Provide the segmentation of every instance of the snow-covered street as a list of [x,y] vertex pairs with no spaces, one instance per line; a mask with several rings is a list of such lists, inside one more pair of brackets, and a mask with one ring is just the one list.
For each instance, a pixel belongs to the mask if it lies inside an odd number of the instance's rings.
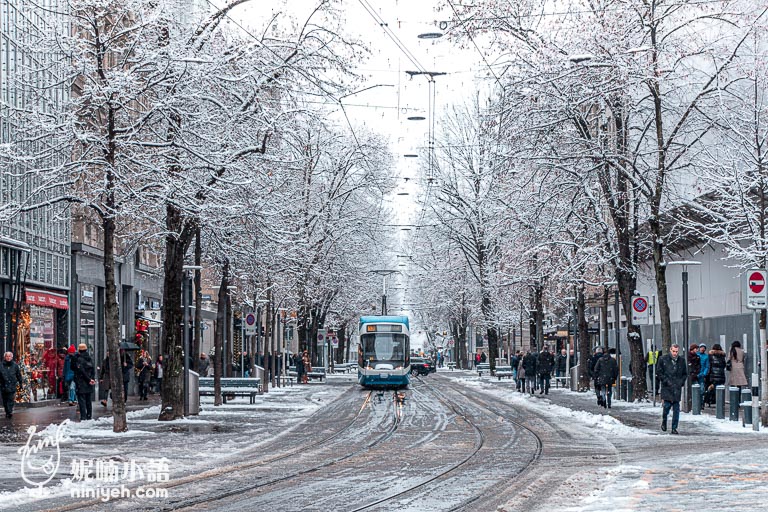
[[[442,371],[414,382],[401,409],[400,425],[388,441],[420,455],[403,466],[389,460],[360,465],[370,459],[353,446],[358,443],[376,444],[385,429],[392,397],[375,396],[366,402],[352,375],[333,375],[326,384],[280,388],[258,397],[255,406],[238,400],[216,408],[207,403],[199,416],[166,424],[157,421],[158,406],[129,413],[129,433],[113,434],[109,419],[67,425],[60,447],[60,464],[56,476],[37,493],[21,479],[19,442],[2,446],[5,464],[1,478],[6,489],[0,498],[2,508],[12,510],[41,510],[83,508],[94,510],[148,510],[184,507],[190,491],[209,500],[243,479],[253,469],[252,460],[274,458],[262,466],[267,475],[285,474],[286,482],[268,484],[274,496],[295,496],[296,502],[334,504],[339,511],[389,496],[394,481],[404,489],[421,483],[424,474],[452,465],[452,457],[472,445],[472,431],[450,434],[456,414],[425,398],[437,387],[481,429],[488,445],[496,443],[493,457],[471,467],[463,466],[458,475],[442,477],[425,486],[415,497],[403,496],[388,505],[396,510],[447,510],[459,506],[467,510],[482,510],[491,502],[500,510],[707,510],[737,507],[743,510],[763,510],[761,499],[768,475],[768,431],[755,432],[737,422],[718,420],[712,415],[682,415],[679,437],[659,431],[660,407],[615,401],[611,411],[598,410],[591,393],[577,393],[553,388],[548,396],[529,396],[514,391],[512,382],[479,378],[475,372]],[[110,500],[108,506],[87,496],[73,494],[75,488],[112,486],[139,483],[119,480],[108,484],[95,478],[78,482],[74,460],[112,460],[124,467],[136,464],[146,480],[154,461],[167,458],[168,482],[157,482],[157,488],[167,489],[167,497],[131,497]],[[511,471],[493,459],[524,454],[526,443],[515,425],[498,426],[508,421],[518,422],[541,437],[541,456],[505,484],[536,476],[517,491],[518,499],[484,486],[483,481],[492,482]],[[326,449],[310,446],[318,435],[328,436],[347,420],[334,406],[355,403],[369,411],[364,423],[356,425],[336,441],[325,441]],[[208,510],[239,510],[266,498],[259,494],[240,493],[205,503]],[[321,465],[319,470],[292,476],[292,468],[307,456]],[[315,483],[340,481],[336,494],[320,495]],[[323,410],[337,418],[337,425],[323,424]],[[38,426],[42,434],[54,434],[57,424]],[[516,439],[494,439],[506,427]],[[556,450],[568,450],[563,439],[575,450],[564,459]],[[494,500],[478,502],[472,496],[478,493]],[[482,471],[483,479],[467,479],[474,471]],[[463,393],[469,400],[463,403],[454,393]],[[590,461],[574,468],[574,459]],[[288,503],[280,509],[293,510],[295,505]],[[489,409],[473,411],[487,402]],[[289,454],[286,462],[279,461],[281,454]]]

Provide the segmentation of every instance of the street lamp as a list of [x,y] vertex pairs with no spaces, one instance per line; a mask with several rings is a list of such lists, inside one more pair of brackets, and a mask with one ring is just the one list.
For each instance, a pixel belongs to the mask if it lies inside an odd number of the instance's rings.
[[[578,329],[575,311],[577,297],[565,297],[564,300],[569,303],[568,316],[568,324],[566,350],[566,361],[565,376],[566,380],[565,384],[566,388],[569,388],[570,382],[570,358],[571,342],[570,344],[571,319],[573,316],[574,324],[574,332]],[[574,334],[574,342],[576,337]]]
[[183,345],[184,361],[183,365],[184,371],[184,380],[183,384],[184,400],[184,415],[189,417],[189,382],[190,362],[189,351],[190,337],[189,330],[192,281],[190,270],[202,270],[202,266],[192,265],[183,265],[182,293],[183,315]]
[[[699,261],[684,260],[682,261],[675,261],[667,262],[667,266],[674,265],[680,265],[683,269],[681,274],[682,278],[682,297],[683,331],[683,338],[686,368],[687,364],[689,347],[689,322],[688,299],[688,266],[702,265]],[[686,394],[685,399],[686,412],[691,411],[691,379],[687,379],[687,383],[685,387]]]

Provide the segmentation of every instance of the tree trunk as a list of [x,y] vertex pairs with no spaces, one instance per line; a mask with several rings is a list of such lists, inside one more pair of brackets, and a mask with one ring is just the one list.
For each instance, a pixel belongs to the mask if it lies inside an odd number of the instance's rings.
[[578,387],[579,391],[588,391],[590,388],[590,381],[588,369],[588,363],[591,352],[591,345],[588,330],[588,325],[585,315],[586,305],[585,292],[583,287],[579,287],[577,293],[577,322],[579,335],[577,346],[574,353],[578,355],[579,380]]
[[227,314],[228,292],[229,260],[225,258],[222,267],[222,275],[217,300],[217,323],[215,337],[214,360],[214,406],[218,406],[222,405],[221,387],[222,369],[222,365],[224,357],[223,345],[227,330]]
[[[189,357],[191,362],[191,366],[194,366],[195,362],[198,361],[201,348],[202,324],[202,294],[201,271],[198,267],[194,272],[195,305],[194,318],[194,336],[192,346]],[[201,230],[199,225],[195,231],[195,266],[201,267],[202,263],[201,234]]]
[[[109,359],[110,385],[112,392],[113,405],[112,409],[114,422],[113,427],[113,432],[124,432],[128,430],[126,416],[125,401],[127,397],[123,397],[123,381],[119,349],[120,338],[119,329],[119,314],[116,296],[114,257],[115,221],[113,217],[106,217],[101,220],[104,233],[104,254],[103,263],[105,282],[105,325],[107,348]],[[99,363],[95,361],[95,366]]]
[[184,413],[183,379],[184,371],[182,332],[183,317],[182,306],[182,284],[184,257],[194,231],[190,229],[189,220],[185,221],[180,210],[170,203],[166,207],[166,227],[168,233],[165,240],[164,281],[163,298],[163,313],[162,352],[168,356],[164,370],[161,411],[159,417],[159,421],[169,421],[183,417]]

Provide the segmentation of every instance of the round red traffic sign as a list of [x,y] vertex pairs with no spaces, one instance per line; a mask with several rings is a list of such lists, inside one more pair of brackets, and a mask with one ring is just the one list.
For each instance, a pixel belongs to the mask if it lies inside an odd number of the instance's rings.
[[256,322],[256,318],[255,314],[251,313],[247,313],[245,317],[245,321],[248,326],[254,326]]
[[749,276],[748,285],[751,292],[756,294],[760,293],[764,290],[765,286],[765,280],[761,272],[754,272]]
[[647,309],[648,305],[647,301],[642,297],[639,297],[633,300],[633,308],[636,312],[641,313],[645,311]]

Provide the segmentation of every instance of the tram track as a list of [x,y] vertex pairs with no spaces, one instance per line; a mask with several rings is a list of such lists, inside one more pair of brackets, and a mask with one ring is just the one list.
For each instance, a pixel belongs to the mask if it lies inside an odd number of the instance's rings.
[[[350,420],[341,428],[331,434],[312,442],[276,455],[254,461],[225,465],[196,474],[181,477],[165,483],[153,483],[153,488],[173,489],[188,484],[193,484],[220,478],[226,475],[246,471],[289,459],[309,450],[325,448],[328,443],[349,433],[361,416],[366,407],[373,398],[373,392],[369,391],[361,406]],[[90,500],[54,508],[46,509],[52,512],[65,512],[77,510],[83,510],[104,504],[101,500]],[[379,442],[391,436],[397,428],[401,419],[399,411],[395,410],[395,417],[388,430]],[[252,490],[264,486],[296,476],[292,475],[269,482],[264,482],[251,486]],[[225,498],[232,493],[224,493],[220,496],[200,500],[199,504]],[[324,411],[320,410],[308,417],[302,424],[312,423],[315,417],[321,415]],[[301,474],[314,471],[327,464],[296,473]],[[125,485],[133,491],[142,485]],[[248,456],[248,451],[242,451],[239,456]],[[355,393],[358,388],[351,388],[348,393]],[[241,492],[245,489],[240,487],[237,492]],[[112,499],[113,503],[119,499]],[[165,507],[158,510],[166,510]]]

